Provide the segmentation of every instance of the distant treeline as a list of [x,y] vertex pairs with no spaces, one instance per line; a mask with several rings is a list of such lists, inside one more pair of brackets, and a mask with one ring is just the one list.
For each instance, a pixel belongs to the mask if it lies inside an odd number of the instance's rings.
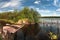
[[40,17],[43,18],[60,18],[60,16],[42,16],[44,17]]

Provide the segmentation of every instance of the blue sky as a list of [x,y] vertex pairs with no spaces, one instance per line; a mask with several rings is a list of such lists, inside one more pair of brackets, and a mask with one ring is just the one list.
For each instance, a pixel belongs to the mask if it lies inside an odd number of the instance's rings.
[[60,0],[0,0],[0,12],[7,11],[14,11],[14,9],[16,9],[21,10],[23,7],[28,6],[30,8],[32,8],[39,12],[42,16],[60,16]]

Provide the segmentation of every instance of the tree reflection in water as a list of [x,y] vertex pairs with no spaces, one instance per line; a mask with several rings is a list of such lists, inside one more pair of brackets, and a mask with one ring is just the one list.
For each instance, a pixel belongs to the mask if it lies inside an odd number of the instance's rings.
[[[29,24],[31,25],[25,25],[22,29],[21,33],[18,32],[17,32],[17,39],[20,40],[21,37],[22,39],[23,40],[51,40],[50,34],[49,33],[50,31],[55,34],[55,33],[57,29],[53,27],[49,28],[47,27],[43,28],[37,24],[32,24],[34,25]],[[18,34],[18,33],[19,33],[19,37]],[[56,29],[56,30],[55,31],[55,29]],[[60,36],[58,37],[59,38]],[[16,39],[16,38],[15,37],[15,39]],[[58,40],[59,40],[59,39],[58,39]]]

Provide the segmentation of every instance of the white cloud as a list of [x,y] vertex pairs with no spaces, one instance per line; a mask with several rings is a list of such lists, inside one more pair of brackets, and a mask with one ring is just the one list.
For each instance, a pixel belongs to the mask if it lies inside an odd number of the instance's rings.
[[16,7],[21,4],[21,0],[10,0],[10,2],[5,2],[1,7],[1,8],[12,7]]
[[60,12],[60,8],[55,11]]
[[53,5],[60,8],[60,1],[58,0],[54,0]]
[[0,13],[5,12],[13,12],[15,10],[11,10],[5,11],[0,10]]
[[54,5],[56,6],[58,2],[58,0],[54,0]]
[[5,3],[1,8],[4,8],[9,6],[10,5],[10,1],[9,3]]
[[35,9],[42,15],[40,16],[51,16],[50,11],[48,10],[42,10],[38,8]]
[[0,13],[4,11],[0,10]]
[[42,12],[49,13],[51,11],[47,10],[41,10],[38,8],[36,8],[37,11]]
[[[59,12],[47,10],[42,10],[38,8],[35,9],[42,15],[40,16],[59,16],[59,14],[56,14]],[[60,9],[59,8],[59,10],[60,10]]]
[[13,12],[15,10],[8,10],[8,12]]
[[34,8],[32,9],[36,8],[33,6],[29,6],[29,8]]
[[33,3],[38,4],[40,3],[40,1],[36,1]]
[[53,16],[57,16],[56,12],[55,12],[51,15]]
[[47,10],[39,10],[42,12],[49,13],[51,11]]

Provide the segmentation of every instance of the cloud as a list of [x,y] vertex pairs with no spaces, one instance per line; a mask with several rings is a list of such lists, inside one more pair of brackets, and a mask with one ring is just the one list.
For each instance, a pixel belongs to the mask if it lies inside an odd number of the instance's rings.
[[6,12],[13,12],[15,10],[9,10]]
[[[60,14],[59,15],[57,11],[46,10],[42,9],[42,10],[38,8],[35,9],[42,15],[40,16],[59,16]],[[59,10],[60,12],[60,9]]]
[[13,12],[15,10],[10,10],[4,11],[0,10],[0,13],[5,12]]
[[35,6],[29,6],[29,8],[31,8],[35,9]]
[[38,4],[40,3],[40,1],[36,1],[33,3]]
[[42,8],[42,10],[38,8],[35,9],[42,15],[40,16],[51,16],[50,11],[48,10],[43,10]]
[[58,2],[58,0],[54,0],[54,5],[56,6]]
[[21,5],[21,0],[11,0],[8,2],[4,2],[4,3],[1,7],[1,8],[12,7],[18,7],[16,6]]
[[60,0],[54,0],[53,5],[60,8]]
[[55,11],[60,12],[60,8]]
[[51,11],[47,10],[41,10],[38,8],[36,8],[37,11],[42,12],[49,13]]
[[57,16],[57,13],[55,12],[51,15],[53,16]]

